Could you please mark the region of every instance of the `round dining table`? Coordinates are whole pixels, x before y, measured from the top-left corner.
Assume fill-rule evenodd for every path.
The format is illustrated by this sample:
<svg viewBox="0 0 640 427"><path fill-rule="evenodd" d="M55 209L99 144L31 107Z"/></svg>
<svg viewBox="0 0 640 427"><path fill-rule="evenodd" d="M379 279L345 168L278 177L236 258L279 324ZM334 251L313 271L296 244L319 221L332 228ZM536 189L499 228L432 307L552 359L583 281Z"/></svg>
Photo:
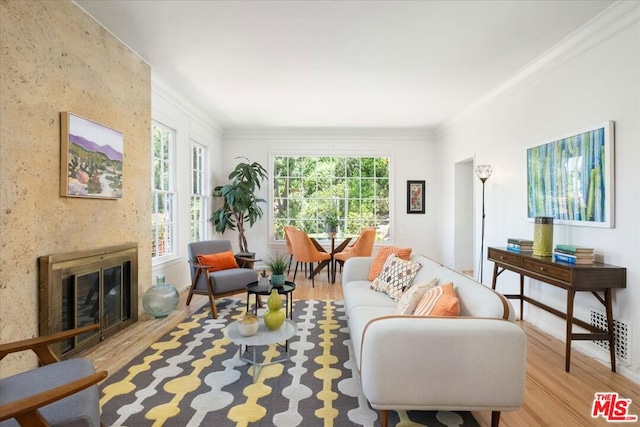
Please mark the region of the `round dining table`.
<svg viewBox="0 0 640 427"><path fill-rule="evenodd" d="M335 254L343 251L351 241L354 236L341 233L313 233L308 235L315 246L319 251L328 252L320 242L323 241L330 241L330 259L319 262L315 269L310 273L309 278L313 277L322 270L325 266L329 265L330 271L331 283L335 283L336 271L336 263L334 259ZM340 243L336 247L336 240Z"/></svg>

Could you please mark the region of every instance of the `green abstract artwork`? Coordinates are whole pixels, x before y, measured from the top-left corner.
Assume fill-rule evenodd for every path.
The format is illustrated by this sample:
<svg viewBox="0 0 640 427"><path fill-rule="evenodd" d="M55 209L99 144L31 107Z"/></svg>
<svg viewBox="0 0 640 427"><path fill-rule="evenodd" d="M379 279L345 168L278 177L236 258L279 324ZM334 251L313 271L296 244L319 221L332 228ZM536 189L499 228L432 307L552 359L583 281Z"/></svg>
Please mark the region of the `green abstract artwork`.
<svg viewBox="0 0 640 427"><path fill-rule="evenodd" d="M528 149L527 156L528 218L541 216L552 217L559 223L608 227L613 227L613 120L602 125Z"/></svg>

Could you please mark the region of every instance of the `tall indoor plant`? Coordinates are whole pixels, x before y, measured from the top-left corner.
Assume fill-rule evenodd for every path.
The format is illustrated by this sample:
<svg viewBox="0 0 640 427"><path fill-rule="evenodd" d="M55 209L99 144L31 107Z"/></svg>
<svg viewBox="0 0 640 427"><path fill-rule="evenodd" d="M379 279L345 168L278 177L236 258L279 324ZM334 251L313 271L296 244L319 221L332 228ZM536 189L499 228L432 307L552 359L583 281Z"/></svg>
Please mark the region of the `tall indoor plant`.
<svg viewBox="0 0 640 427"><path fill-rule="evenodd" d="M245 255L249 253L245 233L245 222L251 227L264 215L259 203L267 203L264 199L257 197L256 193L260 188L262 183L267 177L267 171L257 162L250 163L248 158L242 157L238 158L246 161L238 163L234 170L229 174L230 184L216 186L213 191L213 196L223 198L223 205L213 213L211 219L217 232L223 233L229 229L238 231L238 239L240 254Z"/></svg>

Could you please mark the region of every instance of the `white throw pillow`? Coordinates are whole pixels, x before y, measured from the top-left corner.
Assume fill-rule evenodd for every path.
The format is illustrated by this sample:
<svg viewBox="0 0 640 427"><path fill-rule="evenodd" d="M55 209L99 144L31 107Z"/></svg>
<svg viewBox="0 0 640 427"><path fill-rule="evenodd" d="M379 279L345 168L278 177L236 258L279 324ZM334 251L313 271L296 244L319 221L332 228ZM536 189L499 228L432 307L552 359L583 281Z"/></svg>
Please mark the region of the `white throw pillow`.
<svg viewBox="0 0 640 427"><path fill-rule="evenodd" d="M405 315L411 315L425 293L438 284L438 278L434 278L427 282L424 282L410 286L402 295L399 300L397 305L396 314Z"/></svg>

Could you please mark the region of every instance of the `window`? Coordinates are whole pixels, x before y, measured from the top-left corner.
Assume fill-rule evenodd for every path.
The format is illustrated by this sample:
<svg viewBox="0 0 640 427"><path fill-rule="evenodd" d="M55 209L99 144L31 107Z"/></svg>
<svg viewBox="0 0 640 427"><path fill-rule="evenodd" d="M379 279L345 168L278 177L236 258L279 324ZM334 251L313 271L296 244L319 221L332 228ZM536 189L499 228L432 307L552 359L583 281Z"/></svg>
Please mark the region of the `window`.
<svg viewBox="0 0 640 427"><path fill-rule="evenodd" d="M176 214L175 155L175 131L154 121L152 128L153 152L152 215L152 257L157 258L175 253Z"/></svg>
<svg viewBox="0 0 640 427"><path fill-rule="evenodd" d="M364 226L375 226L378 230L377 241L388 240L390 213L389 190L390 186L389 157L351 157L275 156L273 168L273 189L274 235L276 240L284 239L283 229L284 225L293 225L309 233L321 233L327 231L323 220L328 212L336 210L341 223L340 230L350 234L358 234Z"/></svg>
<svg viewBox="0 0 640 427"><path fill-rule="evenodd" d="M206 148L192 141L191 146L191 188L190 211L190 242L206 240L207 234L209 217L208 212L209 201L208 192L206 184Z"/></svg>

